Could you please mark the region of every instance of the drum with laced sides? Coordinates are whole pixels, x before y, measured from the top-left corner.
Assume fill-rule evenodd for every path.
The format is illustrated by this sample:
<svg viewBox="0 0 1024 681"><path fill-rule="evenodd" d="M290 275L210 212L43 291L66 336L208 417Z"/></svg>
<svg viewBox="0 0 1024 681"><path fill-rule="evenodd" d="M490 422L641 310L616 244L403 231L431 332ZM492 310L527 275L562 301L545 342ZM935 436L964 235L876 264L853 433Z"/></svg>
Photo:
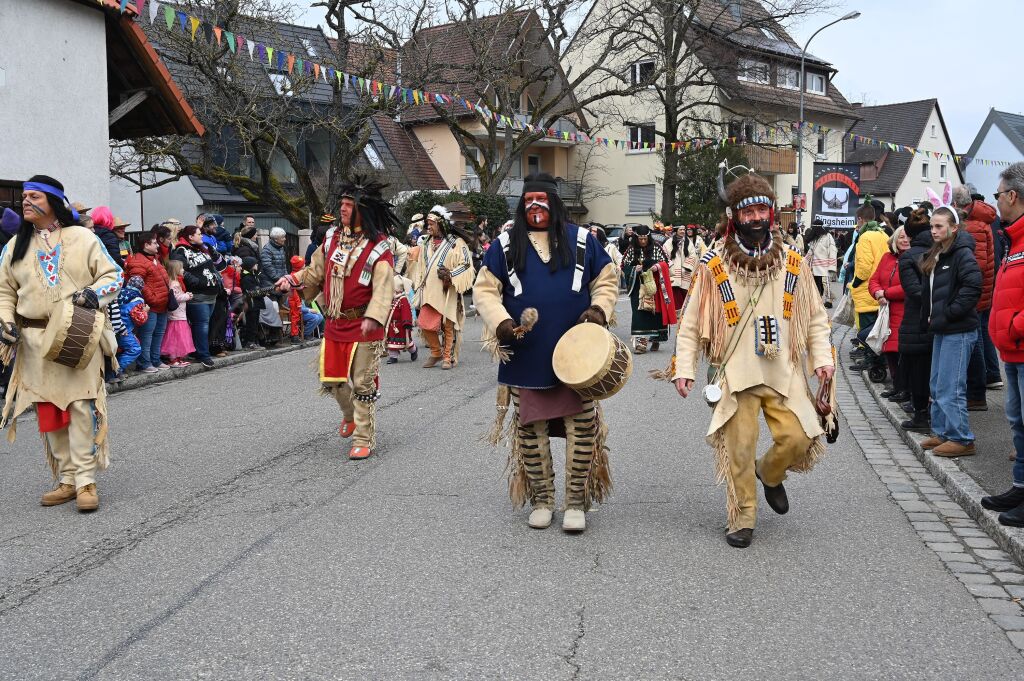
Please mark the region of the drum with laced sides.
<svg viewBox="0 0 1024 681"><path fill-rule="evenodd" d="M43 334L42 345L46 351L45 359L76 369L83 369L88 366L98 348L105 324L105 316L102 312L75 305L68 300L58 305L49 319Z"/></svg>
<svg viewBox="0 0 1024 681"><path fill-rule="evenodd" d="M631 374L633 366L632 355L626 344L603 326L593 323L576 324L564 334L555 347L553 355L553 368L557 378L585 399L596 400L607 399L615 394L625 385Z"/></svg>

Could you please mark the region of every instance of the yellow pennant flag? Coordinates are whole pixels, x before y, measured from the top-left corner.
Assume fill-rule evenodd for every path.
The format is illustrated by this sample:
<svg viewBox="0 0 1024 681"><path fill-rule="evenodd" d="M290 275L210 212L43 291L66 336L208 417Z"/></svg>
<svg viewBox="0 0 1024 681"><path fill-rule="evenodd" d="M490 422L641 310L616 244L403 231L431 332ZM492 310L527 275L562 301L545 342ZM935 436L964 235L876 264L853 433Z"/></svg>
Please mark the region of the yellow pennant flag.
<svg viewBox="0 0 1024 681"><path fill-rule="evenodd" d="M191 31L191 37L194 42L198 28L200 24L200 19L194 17L190 17Z"/></svg>

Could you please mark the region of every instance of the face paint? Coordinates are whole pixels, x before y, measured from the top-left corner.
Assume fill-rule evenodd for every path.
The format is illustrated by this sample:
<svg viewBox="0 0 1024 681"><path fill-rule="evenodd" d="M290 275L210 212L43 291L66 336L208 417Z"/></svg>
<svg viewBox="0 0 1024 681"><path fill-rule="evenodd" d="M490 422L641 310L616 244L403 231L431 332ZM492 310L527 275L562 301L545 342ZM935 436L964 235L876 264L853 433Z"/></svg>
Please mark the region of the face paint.
<svg viewBox="0 0 1024 681"><path fill-rule="evenodd" d="M538 207L544 210L549 211L550 207L546 202L538 200L533 200L524 208L528 212L531 208Z"/></svg>
<svg viewBox="0 0 1024 681"><path fill-rule="evenodd" d="M43 216L46 214L46 211L39 206L33 203L27 199L23 199L23 204L27 204L29 208L38 214L38 215Z"/></svg>

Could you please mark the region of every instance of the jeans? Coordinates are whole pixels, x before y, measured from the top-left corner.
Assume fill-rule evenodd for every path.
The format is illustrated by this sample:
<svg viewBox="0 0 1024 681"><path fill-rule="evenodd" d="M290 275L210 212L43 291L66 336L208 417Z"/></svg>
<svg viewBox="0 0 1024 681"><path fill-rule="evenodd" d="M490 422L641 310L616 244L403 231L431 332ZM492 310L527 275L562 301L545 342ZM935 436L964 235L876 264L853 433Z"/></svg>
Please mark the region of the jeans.
<svg viewBox="0 0 1024 681"><path fill-rule="evenodd" d="M138 368L143 369L161 364L160 349L166 329L167 319L167 313L158 314L150 311L146 323L136 328L136 333L141 346L141 353L138 360Z"/></svg>
<svg viewBox="0 0 1024 681"><path fill-rule="evenodd" d="M1024 385L1024 363L1015 363L1007 362L1005 366L1007 390L1005 409L1007 418L1010 423L1016 458L1013 468L1013 487L1024 487L1024 414L1022 414L1022 408Z"/></svg>
<svg viewBox="0 0 1024 681"><path fill-rule="evenodd" d="M304 338L309 339L314 338L314 332L320 328L324 321L324 317L310 308L303 305L301 309L302 320L304 327Z"/></svg>
<svg viewBox="0 0 1024 681"><path fill-rule="evenodd" d="M209 324L213 308L213 303L198 303L188 302L186 306L186 314L190 325L197 358L201 361L206 361L211 359L209 347Z"/></svg>
<svg viewBox="0 0 1024 681"><path fill-rule="evenodd" d="M992 310L987 310L979 314L980 320L980 327L986 371L986 384L998 382L1002 380L1000 372L1000 363L997 352L992 341L988 331L990 312Z"/></svg>
<svg viewBox="0 0 1024 681"><path fill-rule="evenodd" d="M930 413L932 431L941 439L963 444L971 444L975 438L970 429L966 404L967 367L972 350L977 341L978 330L963 333L934 335L930 383L932 402Z"/></svg>

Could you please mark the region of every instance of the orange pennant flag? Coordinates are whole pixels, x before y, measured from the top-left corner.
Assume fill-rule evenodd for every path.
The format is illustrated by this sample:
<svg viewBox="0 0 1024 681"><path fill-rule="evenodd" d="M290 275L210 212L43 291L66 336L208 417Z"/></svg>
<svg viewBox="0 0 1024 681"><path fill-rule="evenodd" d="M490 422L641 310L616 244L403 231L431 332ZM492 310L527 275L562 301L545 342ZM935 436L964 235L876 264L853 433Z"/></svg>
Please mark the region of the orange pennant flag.
<svg viewBox="0 0 1024 681"><path fill-rule="evenodd" d="M218 46L220 46L221 42L222 29L220 27L214 26L213 31L215 35Z"/></svg>
<svg viewBox="0 0 1024 681"><path fill-rule="evenodd" d="M318 79L319 78L320 68L319 64L315 63L313 64L314 76L314 80Z"/></svg>
<svg viewBox="0 0 1024 681"><path fill-rule="evenodd" d="M287 66L289 74L293 73L293 69L295 61L295 56L289 53L287 59Z"/></svg>

